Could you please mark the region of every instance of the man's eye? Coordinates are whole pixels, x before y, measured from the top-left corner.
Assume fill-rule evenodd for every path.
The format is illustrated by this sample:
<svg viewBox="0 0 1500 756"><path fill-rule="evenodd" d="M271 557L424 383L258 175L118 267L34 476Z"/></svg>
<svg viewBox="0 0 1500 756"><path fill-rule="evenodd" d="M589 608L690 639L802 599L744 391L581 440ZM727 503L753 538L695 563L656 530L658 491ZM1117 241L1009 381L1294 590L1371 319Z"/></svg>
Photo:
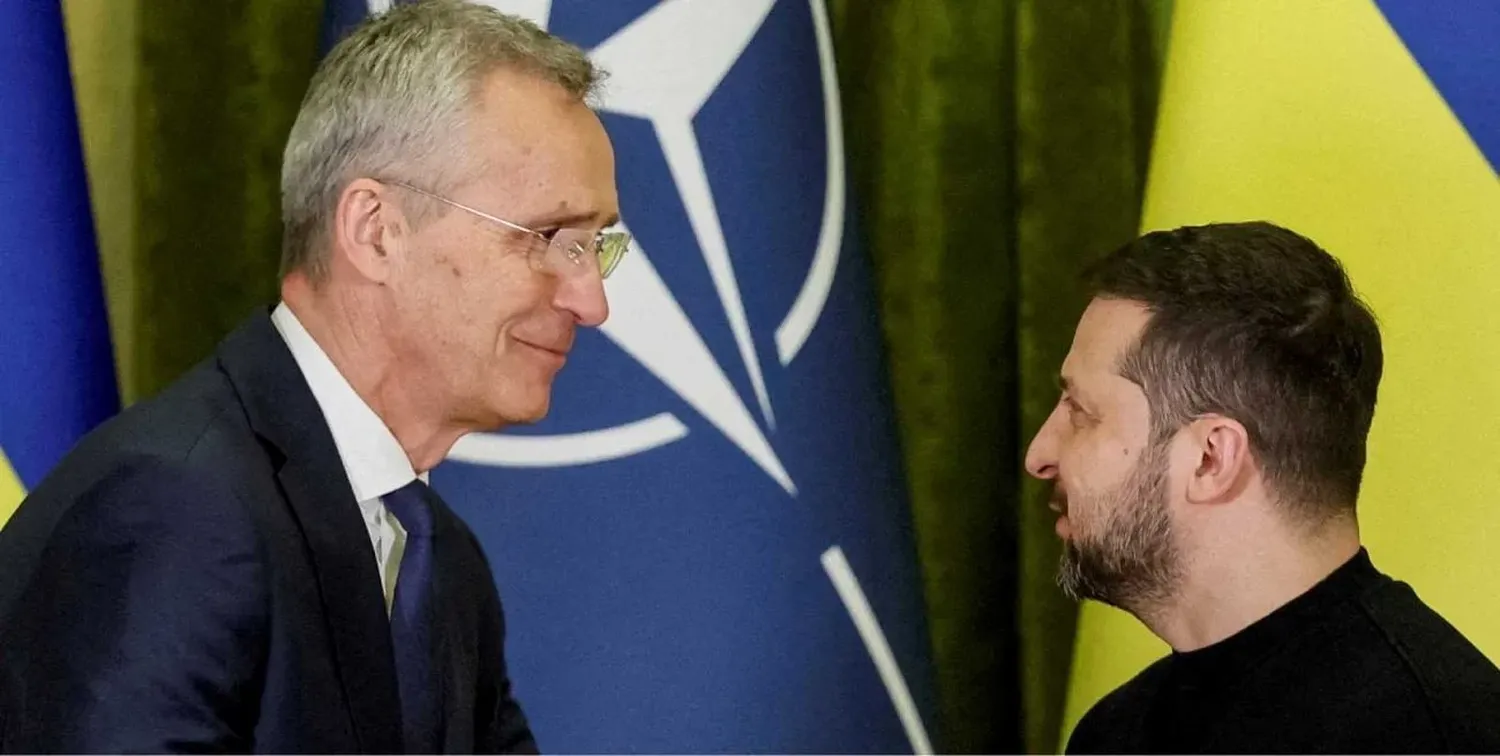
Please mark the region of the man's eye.
<svg viewBox="0 0 1500 756"><path fill-rule="evenodd" d="M1075 425L1079 425L1084 424L1092 419L1087 412L1075 401L1070 397L1064 395L1063 402L1066 409L1067 409L1070 421Z"/></svg>

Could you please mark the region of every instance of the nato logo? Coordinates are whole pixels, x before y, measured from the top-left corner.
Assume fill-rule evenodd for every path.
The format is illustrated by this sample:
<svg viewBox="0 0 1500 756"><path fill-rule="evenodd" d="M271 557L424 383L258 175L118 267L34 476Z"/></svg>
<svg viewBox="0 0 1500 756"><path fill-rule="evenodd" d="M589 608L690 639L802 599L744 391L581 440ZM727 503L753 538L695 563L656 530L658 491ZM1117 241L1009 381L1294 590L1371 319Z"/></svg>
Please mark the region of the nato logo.
<svg viewBox="0 0 1500 756"><path fill-rule="evenodd" d="M607 286L612 315L601 329L582 332L556 384L549 418L534 426L465 437L434 476L435 487L479 534L494 569L508 621L507 654L516 693L544 750L580 752L931 752L925 722L934 710L923 607L868 266L852 234L837 79L828 19L822 0L489 0L488 5L527 17L583 48L607 74L597 106L615 147L623 220L636 241Z"/></svg>

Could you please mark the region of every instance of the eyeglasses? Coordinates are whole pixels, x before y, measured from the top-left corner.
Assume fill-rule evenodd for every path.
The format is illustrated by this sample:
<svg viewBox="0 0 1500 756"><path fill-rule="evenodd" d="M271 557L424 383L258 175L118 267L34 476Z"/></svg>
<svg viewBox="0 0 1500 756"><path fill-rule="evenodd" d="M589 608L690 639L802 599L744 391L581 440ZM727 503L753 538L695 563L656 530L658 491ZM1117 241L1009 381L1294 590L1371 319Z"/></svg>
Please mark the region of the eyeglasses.
<svg viewBox="0 0 1500 756"><path fill-rule="evenodd" d="M545 264L550 259L554 264L564 258L576 266L587 265L590 259L597 263L601 278L608 278L624 257L629 247L630 234L622 232L601 232L589 238L578 238L581 234L563 229L550 236L401 181L387 181L391 184L469 213L480 218L533 237L546 245L540 256L532 258Z"/></svg>

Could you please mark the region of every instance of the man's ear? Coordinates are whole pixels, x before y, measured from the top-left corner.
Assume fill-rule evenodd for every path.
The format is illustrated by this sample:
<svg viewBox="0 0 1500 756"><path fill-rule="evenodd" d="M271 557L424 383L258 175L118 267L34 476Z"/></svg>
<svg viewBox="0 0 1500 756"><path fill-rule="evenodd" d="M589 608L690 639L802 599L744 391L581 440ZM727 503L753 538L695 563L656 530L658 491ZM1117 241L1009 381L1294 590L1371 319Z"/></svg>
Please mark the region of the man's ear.
<svg viewBox="0 0 1500 756"><path fill-rule="evenodd" d="M392 193L388 186L368 178L360 178L349 183L340 194L335 209L331 243L333 255L346 262L368 280L375 283L385 283L390 276L393 262L390 257L392 233L404 220L399 209L390 201Z"/></svg>
<svg viewBox="0 0 1500 756"><path fill-rule="evenodd" d="M1187 498L1190 503L1217 503L1228 500L1243 490L1254 468L1247 429L1239 422L1219 415L1206 415L1190 423L1188 436L1198 459L1188 483Z"/></svg>

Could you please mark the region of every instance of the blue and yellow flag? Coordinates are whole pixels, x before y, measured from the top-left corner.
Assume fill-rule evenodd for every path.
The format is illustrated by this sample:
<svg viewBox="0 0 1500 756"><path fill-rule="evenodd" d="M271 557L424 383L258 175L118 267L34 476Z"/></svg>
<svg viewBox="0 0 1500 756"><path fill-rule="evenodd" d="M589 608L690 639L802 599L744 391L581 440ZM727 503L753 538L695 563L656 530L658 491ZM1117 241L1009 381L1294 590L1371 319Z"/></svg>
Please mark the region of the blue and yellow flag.
<svg viewBox="0 0 1500 756"><path fill-rule="evenodd" d="M0 522L6 521L19 503L27 486L35 485L84 433L118 410L118 398L60 5L56 2L0 2L0 29L7 30L0 51L0 250L0 436Z"/></svg>
<svg viewBox="0 0 1500 756"><path fill-rule="evenodd" d="M1264 218L1306 234L1341 259L1381 322L1387 361L1359 509L1362 535L1378 568L1407 583L1493 659L1500 659L1500 604L1489 593L1500 524L1493 497L1500 488L1500 431L1500 320L1492 310L1500 279L1500 2L1456 0L1435 8L1422 0L1326 2L1261 0L1239 3L1177 3L1143 223L1150 230L1204 222ZM1069 729L1095 701L1167 650L1137 622L1121 612L1091 604L1082 612L1066 719Z"/></svg>

